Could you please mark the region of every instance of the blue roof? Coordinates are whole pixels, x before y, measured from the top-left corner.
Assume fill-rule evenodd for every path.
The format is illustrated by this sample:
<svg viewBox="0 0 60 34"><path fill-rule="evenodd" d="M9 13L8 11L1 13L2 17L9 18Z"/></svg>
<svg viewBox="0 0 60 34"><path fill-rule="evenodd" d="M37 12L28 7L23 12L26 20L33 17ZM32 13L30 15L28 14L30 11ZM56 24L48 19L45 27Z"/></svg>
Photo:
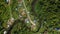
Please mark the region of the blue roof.
<svg viewBox="0 0 60 34"><path fill-rule="evenodd" d="M55 30L59 30L60 28L55 28Z"/></svg>

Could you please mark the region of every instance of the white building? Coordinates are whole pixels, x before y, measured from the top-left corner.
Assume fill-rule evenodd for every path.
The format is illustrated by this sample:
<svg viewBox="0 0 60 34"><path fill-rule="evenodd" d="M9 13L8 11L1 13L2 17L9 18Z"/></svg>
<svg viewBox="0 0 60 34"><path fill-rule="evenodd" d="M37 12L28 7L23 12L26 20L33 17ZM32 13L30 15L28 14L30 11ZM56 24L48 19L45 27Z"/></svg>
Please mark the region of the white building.
<svg viewBox="0 0 60 34"><path fill-rule="evenodd" d="M36 20L32 21L35 23L38 21Z"/></svg>
<svg viewBox="0 0 60 34"><path fill-rule="evenodd" d="M7 27L8 28L11 26L8 24Z"/></svg>
<svg viewBox="0 0 60 34"><path fill-rule="evenodd" d="M8 33L6 32L8 31L4 31L4 34Z"/></svg>
<svg viewBox="0 0 60 34"><path fill-rule="evenodd" d="M6 0L7 3L11 1L10 0Z"/></svg>
<svg viewBox="0 0 60 34"><path fill-rule="evenodd" d="M27 17L25 20L26 23L29 23L29 19Z"/></svg>

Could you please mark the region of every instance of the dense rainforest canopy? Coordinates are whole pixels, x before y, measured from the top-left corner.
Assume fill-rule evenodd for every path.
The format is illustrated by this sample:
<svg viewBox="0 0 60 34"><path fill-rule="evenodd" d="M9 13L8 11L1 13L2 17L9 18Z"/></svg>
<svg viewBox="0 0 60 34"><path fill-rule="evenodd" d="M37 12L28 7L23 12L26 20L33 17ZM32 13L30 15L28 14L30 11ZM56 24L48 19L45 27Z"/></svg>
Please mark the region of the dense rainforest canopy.
<svg viewBox="0 0 60 34"><path fill-rule="evenodd" d="M0 0L0 34L5 34L3 33L10 34L60 34L60 0Z"/></svg>

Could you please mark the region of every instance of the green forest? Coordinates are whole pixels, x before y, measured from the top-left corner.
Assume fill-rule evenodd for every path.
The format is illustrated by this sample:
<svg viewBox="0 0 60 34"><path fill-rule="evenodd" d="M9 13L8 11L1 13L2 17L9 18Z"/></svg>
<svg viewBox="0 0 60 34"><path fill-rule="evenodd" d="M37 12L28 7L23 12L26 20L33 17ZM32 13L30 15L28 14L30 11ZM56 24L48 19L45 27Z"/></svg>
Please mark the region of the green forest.
<svg viewBox="0 0 60 34"><path fill-rule="evenodd" d="M60 0L0 0L0 34L60 34Z"/></svg>

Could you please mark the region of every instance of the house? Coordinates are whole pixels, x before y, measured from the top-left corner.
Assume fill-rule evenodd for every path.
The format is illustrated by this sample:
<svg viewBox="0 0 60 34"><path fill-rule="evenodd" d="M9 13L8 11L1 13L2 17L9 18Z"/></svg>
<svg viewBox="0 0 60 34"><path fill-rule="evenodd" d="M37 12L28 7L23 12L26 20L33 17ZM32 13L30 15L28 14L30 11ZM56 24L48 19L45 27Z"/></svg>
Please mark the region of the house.
<svg viewBox="0 0 60 34"><path fill-rule="evenodd" d="M6 2L9 2L9 0L6 0Z"/></svg>
<svg viewBox="0 0 60 34"><path fill-rule="evenodd" d="M60 32L60 28L56 28L54 29Z"/></svg>
<svg viewBox="0 0 60 34"><path fill-rule="evenodd" d="M8 31L4 31L4 34L8 33L6 32Z"/></svg>

